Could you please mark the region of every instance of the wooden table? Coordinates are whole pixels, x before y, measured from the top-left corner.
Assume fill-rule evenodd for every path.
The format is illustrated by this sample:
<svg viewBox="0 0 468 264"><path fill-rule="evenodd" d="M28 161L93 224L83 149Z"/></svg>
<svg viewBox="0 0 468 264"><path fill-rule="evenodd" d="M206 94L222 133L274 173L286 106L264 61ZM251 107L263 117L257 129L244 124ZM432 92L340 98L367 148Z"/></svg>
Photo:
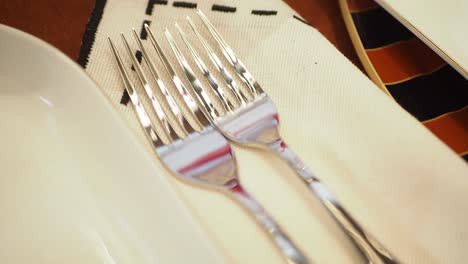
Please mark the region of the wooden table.
<svg viewBox="0 0 468 264"><path fill-rule="evenodd" d="M48 42L62 51L74 60L77 60L81 44L82 37L87 23L94 6L95 0L20 0L9 0L7 1L0 1L0 23L14 27L32 34ZM293 8L313 26L317 29L336 46L339 50L359 67L361 67L348 35L342 18L340 12L337 0L285 0Z"/></svg>

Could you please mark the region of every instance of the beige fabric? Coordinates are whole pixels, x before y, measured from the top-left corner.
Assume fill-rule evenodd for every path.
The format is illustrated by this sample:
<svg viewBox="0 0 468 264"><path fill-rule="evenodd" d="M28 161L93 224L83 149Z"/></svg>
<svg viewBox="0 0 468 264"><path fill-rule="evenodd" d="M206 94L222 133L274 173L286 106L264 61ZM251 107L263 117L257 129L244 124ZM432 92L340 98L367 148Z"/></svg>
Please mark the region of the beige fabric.
<svg viewBox="0 0 468 264"><path fill-rule="evenodd" d="M419 123L385 95L326 40L318 31L291 17L294 12L279 1L246 1L217 1L215 3L238 7L236 14L211 12L211 1L203 1L199 6L219 29L277 105L282 121L282 132L289 145L303 158L337 195L345 206L404 263L463 263L468 257L468 192L468 170L466 164ZM276 158L263 151L236 147L241 177L246 187L274 216L307 254L318 263L363 263L331 219L289 169ZM283 260L252 220L234 203L223 195L195 188L174 180L155 159L160 169L159 173L168 174L168 179L226 256L226 263L283 263ZM105 39L108 35L119 42L118 32L123 31L130 37L129 29L133 26L139 29L144 18L152 21L152 27L169 51L161 33L163 27L172 27L173 22L179 21L189 33L183 18L189 14L196 18L193 10L172 7L170 2L168 6L156 6L152 17L144 15L146 1L129 1L109 0L99 27L87 69L90 76L96 80L144 144L149 147L130 107L119 104L123 89L118 73ZM278 10L278 16L250 16L250 9L263 9ZM123 45L117 45L123 55Z"/></svg>

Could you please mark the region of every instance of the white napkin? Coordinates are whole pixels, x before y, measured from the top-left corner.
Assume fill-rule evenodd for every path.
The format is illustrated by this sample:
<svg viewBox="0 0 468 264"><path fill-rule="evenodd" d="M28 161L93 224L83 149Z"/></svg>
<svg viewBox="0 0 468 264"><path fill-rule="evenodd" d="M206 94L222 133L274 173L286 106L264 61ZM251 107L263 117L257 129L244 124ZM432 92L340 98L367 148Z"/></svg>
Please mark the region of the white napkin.
<svg viewBox="0 0 468 264"><path fill-rule="evenodd" d="M468 192L468 170L466 164L418 122L384 94L315 29L293 17L294 12L281 1L199 1L197 8L202 9L234 49L277 105L282 121L282 131L286 141L324 181L353 215L404 263L463 263L468 257ZM363 263L332 220L290 170L276 158L266 152L236 147L241 177L245 186L281 224L309 257L318 263ZM190 15L198 21L193 9L173 6L173 0L166 4L155 4L150 15L146 15L148 1L107 0L86 68L89 75L98 82L105 93L145 145L149 147L130 106L121 104L123 85L106 42L107 35L118 43L120 53L125 54L118 35L122 30L132 42L130 30L133 26L139 31L144 20L148 20L169 54L169 50L162 36L162 28L167 27L175 34L173 23L177 21L190 33L185 23L185 16ZM284 263L282 258L254 222L239 206L221 194L195 188L174 180L156 160L160 168L159 173L164 174L221 249L229 263ZM211 11L213 3L237 8L235 13ZM277 11L277 15L254 15L251 10Z"/></svg>

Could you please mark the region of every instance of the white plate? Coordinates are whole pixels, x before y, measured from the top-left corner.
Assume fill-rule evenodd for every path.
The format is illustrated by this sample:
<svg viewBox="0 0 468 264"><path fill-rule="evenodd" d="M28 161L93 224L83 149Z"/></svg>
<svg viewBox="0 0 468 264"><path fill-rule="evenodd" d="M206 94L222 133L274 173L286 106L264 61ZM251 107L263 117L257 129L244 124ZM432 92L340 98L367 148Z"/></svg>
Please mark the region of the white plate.
<svg viewBox="0 0 468 264"><path fill-rule="evenodd" d="M223 259L172 190L167 180L155 172L155 161L137 141L90 78L78 66L55 49L33 37L11 28L0 25L0 145L3 149L0 153L0 263L188 263L222 263Z"/></svg>
<svg viewBox="0 0 468 264"><path fill-rule="evenodd" d="M468 27L468 1L462 0L375 0L383 7L445 60L466 78L468 78Z"/></svg>

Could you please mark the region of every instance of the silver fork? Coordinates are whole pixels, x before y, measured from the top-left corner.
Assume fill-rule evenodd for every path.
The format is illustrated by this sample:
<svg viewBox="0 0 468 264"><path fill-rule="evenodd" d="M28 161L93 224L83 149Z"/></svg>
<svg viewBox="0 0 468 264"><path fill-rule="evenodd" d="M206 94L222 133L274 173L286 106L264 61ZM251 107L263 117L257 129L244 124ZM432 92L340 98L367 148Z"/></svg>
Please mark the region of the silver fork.
<svg viewBox="0 0 468 264"><path fill-rule="evenodd" d="M175 86L183 99L185 107L201 128L197 129L188 121L187 114L183 114L182 105L178 105L160 78L158 70L142 44L135 30L133 30L133 34L148 66L176 121L170 118L156 98L147 77L136 59L123 34L120 34L126 50L131 59L139 81L151 102L152 107L157 117L157 124L152 122L139 97L118 52L110 38L108 40L110 47L115 59L126 90L129 95L138 119L155 152L170 172L178 178L196 185L219 190L229 194L253 216L256 221L264 230L289 263L302 264L310 263L305 256L275 221L252 196L247 193L239 182L237 165L234 153L230 145L220 132L214 128L210 121L218 117L218 113L203 88L195 89L195 94L198 100L203 100L202 108L200 108L175 72L152 33L150 34L151 41L166 69L171 76ZM158 124L159 130L155 129Z"/></svg>
<svg viewBox="0 0 468 264"><path fill-rule="evenodd" d="M266 148L275 153L291 167L316 197L318 197L324 206L342 228L356 247L370 263L399 263L396 259L379 243L363 229L341 205L337 199L319 179L286 144L279 134L279 116L275 105L237 56L232 49L222 37L205 15L199 10L197 14L217 44L219 49L232 69L237 74L248 89L244 91L240 89L213 49L200 33L191 19L187 17L188 23L205 50L209 58L221 75L229 89L237 95L237 108L228 110L225 115L220 116L211 120L216 128L232 141L249 146ZM214 89L220 86L208 69L202 58L187 39L180 27L176 25L182 39L198 67ZM187 72L188 63L176 54L182 68ZM175 53L179 52L176 44L169 39Z"/></svg>

